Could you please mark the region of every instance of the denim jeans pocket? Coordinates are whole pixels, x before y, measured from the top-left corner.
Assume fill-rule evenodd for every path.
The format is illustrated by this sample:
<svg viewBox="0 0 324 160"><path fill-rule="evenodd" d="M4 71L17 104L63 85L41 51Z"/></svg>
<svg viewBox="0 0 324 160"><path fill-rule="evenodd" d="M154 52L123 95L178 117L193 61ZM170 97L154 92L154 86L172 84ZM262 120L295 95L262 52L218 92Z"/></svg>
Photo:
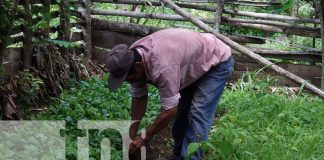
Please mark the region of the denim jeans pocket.
<svg viewBox="0 0 324 160"><path fill-rule="evenodd" d="M231 56L228 60L220 63L215 67L215 70L217 74L226 75L231 75L231 73L232 73L234 69L233 70L234 61L232 57Z"/></svg>
<svg viewBox="0 0 324 160"><path fill-rule="evenodd" d="M234 72L234 62L235 64L233 57L231 56L226 62L226 63L228 70L230 72L229 76L230 75Z"/></svg>

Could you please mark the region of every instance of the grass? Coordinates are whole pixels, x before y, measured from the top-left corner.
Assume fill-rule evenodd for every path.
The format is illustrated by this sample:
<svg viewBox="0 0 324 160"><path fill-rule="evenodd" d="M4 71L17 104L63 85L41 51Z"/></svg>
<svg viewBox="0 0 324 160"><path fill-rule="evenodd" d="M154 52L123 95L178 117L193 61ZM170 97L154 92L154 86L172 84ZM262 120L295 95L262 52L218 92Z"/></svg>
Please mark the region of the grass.
<svg viewBox="0 0 324 160"><path fill-rule="evenodd" d="M218 113L222 115L212 128L209 140L208 142L204 142L200 145L206 152L206 159L324 159L324 101L312 95L306 94L297 95L289 93L284 87L272 93L269 87L275 78L269 78L257 80L255 74L245 74L239 82L227 88L223 96L219 106ZM72 85L71 89L65 91L56 99L47 112L34 117L34 119L41 120L65 120L68 126L72 126L72 131L74 131L76 122L83 119L90 120L130 120L130 96L126 84L115 93L110 92L107 88L106 84L107 76L103 80L95 78L86 81L82 81ZM142 128L151 123L159 112L159 103L157 91L150 87L150 97L148 110L142 123ZM112 142L113 146L112 151L112 159L122 159L121 154L121 147L118 135L114 133L106 133L116 135ZM98 143L103 137L100 135L94 135L96 141L91 142L90 156L94 159L99 159L100 151ZM67 148L68 157L74 158L76 151L72 137L68 138L70 142Z"/></svg>
<svg viewBox="0 0 324 160"><path fill-rule="evenodd" d="M324 101L321 99L308 94L298 95L292 95L285 92L283 87L281 92L273 93L266 87L261 87L265 82L265 80L254 80L250 78L250 82L247 80L242 80L225 91L218 110L226 114L219 119L212 129L209 141L203 144L207 150L207 159L280 159L284 160L291 159L324 159Z"/></svg>

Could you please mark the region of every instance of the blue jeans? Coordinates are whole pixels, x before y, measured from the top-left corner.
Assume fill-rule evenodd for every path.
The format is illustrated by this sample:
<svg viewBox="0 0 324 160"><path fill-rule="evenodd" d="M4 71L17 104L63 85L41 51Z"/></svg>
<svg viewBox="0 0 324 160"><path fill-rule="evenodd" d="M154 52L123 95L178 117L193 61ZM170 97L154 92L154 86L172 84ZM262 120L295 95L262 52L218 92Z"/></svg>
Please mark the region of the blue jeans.
<svg viewBox="0 0 324 160"><path fill-rule="evenodd" d="M230 76L233 70L234 61L232 57L230 57L229 60L220 63L216 66L212 68L205 74L199 79L189 86L185 88L180 91L181 97L178 107L178 111L173 123L172 131L172 135L175 142L174 149L174 159L179 160L185 159L187 152L187 148L189 144L193 142L197 142L206 141L212 124L216 115L216 109L220 98L222 94L225 87L226 82ZM202 151L198 150L190 159L195 160L202 159Z"/></svg>

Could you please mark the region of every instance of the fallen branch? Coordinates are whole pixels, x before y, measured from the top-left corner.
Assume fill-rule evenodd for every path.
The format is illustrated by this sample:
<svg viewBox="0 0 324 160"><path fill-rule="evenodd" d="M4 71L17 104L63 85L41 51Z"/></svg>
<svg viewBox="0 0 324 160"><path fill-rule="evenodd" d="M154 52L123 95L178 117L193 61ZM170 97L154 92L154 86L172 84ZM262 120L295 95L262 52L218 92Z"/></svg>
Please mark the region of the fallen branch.
<svg viewBox="0 0 324 160"><path fill-rule="evenodd" d="M212 28L207 25L198 19L189 14L181 8L179 7L171 1L169 0L163 0L161 1L167 4L168 4L170 8L171 8L180 15L186 19L190 20L193 24L197 25L200 28L215 35L215 36L234 49L244 54L262 64L269 67L270 68L281 75L286 77L301 85L303 85L308 89L323 98L324 98L324 92L300 77L282 68L273 63L259 55L253 52L247 48L231 40L225 36L219 33L218 33Z"/></svg>

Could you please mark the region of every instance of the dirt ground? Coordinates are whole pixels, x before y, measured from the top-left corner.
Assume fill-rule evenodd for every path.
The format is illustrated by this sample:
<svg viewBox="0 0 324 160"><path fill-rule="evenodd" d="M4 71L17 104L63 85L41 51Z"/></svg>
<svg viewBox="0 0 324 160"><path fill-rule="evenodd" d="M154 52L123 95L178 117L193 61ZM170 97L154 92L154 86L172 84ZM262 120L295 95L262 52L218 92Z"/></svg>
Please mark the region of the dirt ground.
<svg viewBox="0 0 324 160"><path fill-rule="evenodd" d="M173 143L171 131L171 126L169 126L162 130L150 140L146 147L147 152L146 159L149 160L167 160L172 159L172 149Z"/></svg>

